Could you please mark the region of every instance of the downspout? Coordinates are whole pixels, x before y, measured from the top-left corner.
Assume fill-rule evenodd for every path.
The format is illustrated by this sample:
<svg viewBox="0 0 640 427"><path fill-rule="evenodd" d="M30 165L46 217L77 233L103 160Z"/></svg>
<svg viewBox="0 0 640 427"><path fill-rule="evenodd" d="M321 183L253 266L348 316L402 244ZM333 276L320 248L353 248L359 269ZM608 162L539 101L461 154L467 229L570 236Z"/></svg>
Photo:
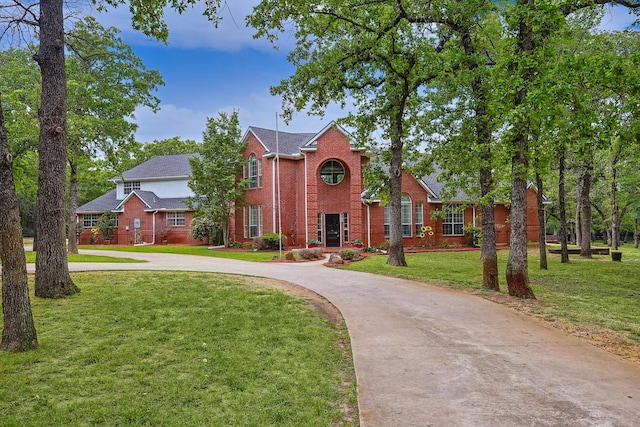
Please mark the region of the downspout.
<svg viewBox="0 0 640 427"><path fill-rule="evenodd" d="M472 207L472 216L473 220L472 222L474 227L476 227L476 207L475 203Z"/></svg>
<svg viewBox="0 0 640 427"><path fill-rule="evenodd" d="M371 247L371 223L370 204L366 203L364 199L362 199L362 203L366 206L367 212L367 221L366 225L367 229L367 247Z"/></svg>
<svg viewBox="0 0 640 427"><path fill-rule="evenodd" d="M272 161L272 215L273 233L277 233L276 218L277 213L276 212L276 162L274 157Z"/></svg>
<svg viewBox="0 0 640 427"><path fill-rule="evenodd" d="M153 245L155 244L156 232L156 214L158 213L158 209L153 212L152 219L152 240L151 245Z"/></svg>
<svg viewBox="0 0 640 427"><path fill-rule="evenodd" d="M307 162L307 158L306 153L302 152L302 154L304 157L304 194L305 206L304 204L305 212L305 246L309 239L309 234L308 225L309 221L308 214L308 183Z"/></svg>

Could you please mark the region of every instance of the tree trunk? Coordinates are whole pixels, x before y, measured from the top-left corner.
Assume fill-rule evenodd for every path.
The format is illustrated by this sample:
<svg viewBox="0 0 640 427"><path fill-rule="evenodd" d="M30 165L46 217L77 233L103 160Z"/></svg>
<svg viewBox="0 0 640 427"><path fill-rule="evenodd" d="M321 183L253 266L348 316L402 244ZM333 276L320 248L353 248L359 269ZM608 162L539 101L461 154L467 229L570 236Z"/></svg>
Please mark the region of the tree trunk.
<svg viewBox="0 0 640 427"><path fill-rule="evenodd" d="M591 213L590 190L591 186L591 174L592 166L589 161L585 161L582 179L582 184L580 192L580 204L582 208L581 237L582 235L580 256L590 258L592 257L591 248L591 222L592 218Z"/></svg>
<svg viewBox="0 0 640 427"><path fill-rule="evenodd" d="M509 295L524 298L536 298L529 285L527 243L527 206L526 202L528 161L528 153L529 124L525 118L514 124L513 149L512 163L511 218L510 250L507 264L506 277ZM534 51L533 27L521 17L518 29L518 55L525 56ZM531 72L528 66L524 64L516 64L523 65L521 69L514 70L519 76L525 85L517 90L514 102L514 107L519 108L525 103ZM532 0L518 0L517 6L523 8L531 8L533 4Z"/></svg>
<svg viewBox="0 0 640 427"><path fill-rule="evenodd" d="M582 225L581 220L582 222L581 207L581 197L580 197L582 176L579 174L576 181L576 198L575 223L575 243L580 247L582 244L582 235L581 231Z"/></svg>
<svg viewBox="0 0 640 427"><path fill-rule="evenodd" d="M637 249L640 245L640 229L639 224L640 220L636 217L634 224L634 247Z"/></svg>
<svg viewBox="0 0 640 427"><path fill-rule="evenodd" d="M70 172L69 201L68 230L68 253L73 254L78 254L77 235L77 220L76 216L77 206L77 162L69 160Z"/></svg>
<svg viewBox="0 0 640 427"><path fill-rule="evenodd" d="M506 277L509 295L524 298L536 298L529 285L527 243L527 214L526 193L527 189L526 172L528 164L526 157L527 138L524 134L520 139L517 152L512 160L512 181L511 204L511 223L510 250L507 264Z"/></svg>
<svg viewBox="0 0 640 427"><path fill-rule="evenodd" d="M407 266L403 248L402 223L401 208L402 186L402 143L400 139L392 141L390 172L390 235L387 264L394 266Z"/></svg>
<svg viewBox="0 0 640 427"><path fill-rule="evenodd" d="M496 248L495 215L492 193L494 189L494 184L492 171L491 132L487 102L487 88L481 73L476 72L471 87L475 104L474 109L477 144L480 148L480 182L482 225L482 236L481 259L483 266L483 286L499 292L499 276L497 252ZM469 28L465 27L461 34L462 43L468 58L475 58L477 54ZM473 71L477 69L479 65L475 60L470 65L469 69Z"/></svg>
<svg viewBox="0 0 640 427"><path fill-rule="evenodd" d="M39 160L38 190L36 203L38 248L36 259L35 294L40 297L49 298L58 298L80 292L69 275L65 239L66 132L66 118L67 104L65 59L64 55L63 0L41 0L40 5L40 44L38 52L34 57L40 67L42 80L41 106L38 112L40 127L38 148Z"/></svg>
<svg viewBox="0 0 640 427"><path fill-rule="evenodd" d="M619 209L617 203L617 167L615 163L612 166L612 177L610 189L611 220L612 227L611 228L611 246L612 250L618 250L619 242Z"/></svg>
<svg viewBox="0 0 640 427"><path fill-rule="evenodd" d="M12 157L9 151L2 106L0 100L0 259L2 263L2 294L3 328L0 349L5 351L18 352L38 348L37 336L33 320L30 303L25 253L22 238L18 203L12 169Z"/></svg>
<svg viewBox="0 0 640 427"><path fill-rule="evenodd" d="M559 162L559 177L558 190L560 225L560 232L561 256L561 263L568 263L569 259L567 243L568 237L568 229L566 217L566 201L565 178L566 167L565 160L565 148L563 144L560 149Z"/></svg>
<svg viewBox="0 0 640 427"><path fill-rule="evenodd" d="M539 249L540 259L539 266L541 270L546 270L548 269L546 245L545 208L543 202L544 201L543 194L543 183L540 174L536 171L536 179L537 193L536 197L537 201L537 215L539 226Z"/></svg>

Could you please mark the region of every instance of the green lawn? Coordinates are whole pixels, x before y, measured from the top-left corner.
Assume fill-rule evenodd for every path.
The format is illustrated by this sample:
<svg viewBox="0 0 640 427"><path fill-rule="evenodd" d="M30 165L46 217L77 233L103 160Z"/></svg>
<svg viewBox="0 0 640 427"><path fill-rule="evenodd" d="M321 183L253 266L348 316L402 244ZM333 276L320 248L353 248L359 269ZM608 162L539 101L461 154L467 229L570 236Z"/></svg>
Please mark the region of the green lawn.
<svg viewBox="0 0 640 427"><path fill-rule="evenodd" d="M93 245L87 246L80 246L79 250L108 250L126 252L151 253L169 253L215 257L235 259L248 261L261 262L269 261L275 256L279 256L279 251L259 251L235 250L229 249L219 250L215 249L211 250L206 246L174 245L149 245L141 246Z"/></svg>
<svg viewBox="0 0 640 427"><path fill-rule="evenodd" d="M119 263L134 263L145 262L147 261L138 260L131 258L109 257L107 256L101 256L81 254L68 254L68 262L90 262ZM36 263L36 253L32 251L26 251L25 254L27 263Z"/></svg>
<svg viewBox="0 0 640 427"><path fill-rule="evenodd" d="M570 256L570 264L560 264L560 255L548 255L549 270L539 270L539 257L537 248L529 251L529 269L531 284L538 301L538 306L532 309L540 311L548 321L561 320L584 325L593 325L621 332L629 339L636 342L640 341L640 250L626 244L621 249L623 254L622 262L612 262L610 256L595 256L591 259L583 259L576 255ZM346 269L404 278L429 283L437 283L455 288L481 290L482 268L479 258L481 252L426 252L406 255L408 268L392 267L386 264L387 256L371 256L362 261L348 265ZM507 289L504 273L509 251L499 251L499 266L501 273L501 292L506 295Z"/></svg>
<svg viewBox="0 0 640 427"><path fill-rule="evenodd" d="M31 297L40 346L39 350L18 354L0 354L0 424L4 426L80 425L123 426L196 426L248 425L306 426L357 425L357 421L344 416L343 408L356 406L355 383L347 333L342 325L334 325L304 302L278 291L262 288L246 278L199 273L142 272L134 273L74 273L73 278L83 292L67 299L47 300Z"/></svg>

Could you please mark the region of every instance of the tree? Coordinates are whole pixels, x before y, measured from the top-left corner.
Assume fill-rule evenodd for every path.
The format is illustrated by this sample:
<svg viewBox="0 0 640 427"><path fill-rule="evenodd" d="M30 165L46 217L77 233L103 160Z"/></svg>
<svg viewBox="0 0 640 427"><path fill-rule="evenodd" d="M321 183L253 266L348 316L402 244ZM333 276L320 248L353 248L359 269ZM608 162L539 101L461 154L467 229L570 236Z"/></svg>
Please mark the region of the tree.
<svg viewBox="0 0 640 427"><path fill-rule="evenodd" d="M21 230L18 205L15 189L12 170L12 157L9 150L2 106L0 99L0 259L2 263L2 286L3 328L0 349L15 352L37 348L38 342L30 305L26 262Z"/></svg>
<svg viewBox="0 0 640 427"><path fill-rule="evenodd" d="M18 198L23 235L33 236L33 232L35 225L35 208L37 188L37 177L33 173L38 167L37 151L38 125L36 112L39 104L40 92L40 78L38 70L31 58L34 53L27 49L9 49L0 53L0 92L3 97L5 124L8 135L9 152L13 155L13 173L16 191Z"/></svg>
<svg viewBox="0 0 640 427"><path fill-rule="evenodd" d="M192 176L189 182L189 186L195 194L188 202L197 217L206 217L222 232L225 246L229 246L229 224L235 208L236 202L243 192L245 187L245 182L238 178L239 173L246 162L242 155L246 144L241 141L241 133L238 115L238 111L234 110L231 114L220 112L218 118L207 118L207 128L203 133L203 142L198 148L199 157L189 158L192 171Z"/></svg>
<svg viewBox="0 0 640 427"><path fill-rule="evenodd" d="M42 0L40 4L39 28L40 34L40 45L37 53L34 57L40 68L42 79L41 105L38 114L40 129L38 147L39 158L38 179L38 191L36 207L36 232L38 247L36 259L35 292L36 296L48 298L58 298L78 293L79 289L70 277L67 262L65 239L66 161L67 139L67 100L65 58L64 53L63 0Z"/></svg>
<svg viewBox="0 0 640 427"><path fill-rule="evenodd" d="M143 105L155 110L158 106L159 99L151 94L163 82L158 72L154 70L147 70L142 62L118 36L118 30L114 28L105 29L92 18L89 17L82 21L78 21L70 33L68 44L72 52L67 59L69 106L69 133L68 137L69 187L68 233L69 253L77 253L76 238L76 223L78 168L81 157L95 157L99 154L112 164L116 165L119 159L117 154L121 149L126 150L134 144L133 135L137 126L131 119L136 107Z"/></svg>
<svg viewBox="0 0 640 427"><path fill-rule="evenodd" d="M499 278L496 242L494 202L496 198L496 187L494 177L493 140L497 119L490 106L496 102L491 99L492 75L496 45L502 35L496 27L495 4L482 1L472 3L457 1L456 6L448 9L437 21L443 25L440 30L442 39L448 40L445 46L449 51L447 55L451 62L447 65L433 97L434 120L442 125L437 131L438 136L432 144L432 153L443 161L438 161L438 166L449 171L445 175L454 186L461 185L466 189L479 187L479 199L482 221L482 240L483 286L499 291ZM447 161L455 157L455 162Z"/></svg>
<svg viewBox="0 0 640 427"><path fill-rule="evenodd" d="M288 58L296 67L295 74L271 89L273 94L282 95L286 118L290 118L293 110L301 111L309 105L311 113L322 115L329 102L336 102L343 105L352 100L357 107L357 113L351 114L339 121L357 128L358 139L370 143L370 148L384 159L388 175L385 181L389 195L390 217L390 232L388 265L406 266L403 248L401 216L402 170L407 160L419 153L419 144L424 140L420 117L426 109L423 93L429 81L437 76L437 58L440 45L435 37L429 36L428 5L412 2L353 2L340 0L322 1L299 0L288 2L273 0L263 0L247 20L257 31L257 36L266 36L274 43L290 21L295 23L296 46ZM370 136L375 132L382 132L382 144L372 143Z"/></svg>
<svg viewBox="0 0 640 427"><path fill-rule="evenodd" d="M39 156L38 195L36 210L37 219L36 232L42 249L36 259L36 295L46 297L62 297L79 291L71 279L68 270L65 243L65 222L64 195L66 171L67 105L64 25L63 0L43 0L38 4L16 1L3 10L2 18L8 25L2 35L7 35L10 27L22 35L23 26L30 26L40 36L40 46L34 58L39 65L42 79L42 100L38 115L40 127L38 148ZM194 0L155 0L142 3L130 2L133 27L166 42L168 35L167 25L163 20L165 6L169 5L180 12L188 6L194 4ZM219 0L207 1L206 16L215 21ZM121 6L125 0L104 0L100 5ZM17 13L11 14L9 9L14 9Z"/></svg>

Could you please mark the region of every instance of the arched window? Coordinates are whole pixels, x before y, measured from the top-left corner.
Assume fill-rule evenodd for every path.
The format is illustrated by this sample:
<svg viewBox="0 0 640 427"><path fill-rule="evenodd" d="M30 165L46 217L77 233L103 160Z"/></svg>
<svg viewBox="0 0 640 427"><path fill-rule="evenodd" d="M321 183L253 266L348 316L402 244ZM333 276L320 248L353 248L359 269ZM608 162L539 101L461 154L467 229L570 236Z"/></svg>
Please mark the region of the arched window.
<svg viewBox="0 0 640 427"><path fill-rule="evenodd" d="M339 184L344 178L345 174L345 170L343 165L339 162L335 160L329 160L322 165L320 174L323 181L328 184L332 185Z"/></svg>
<svg viewBox="0 0 640 427"><path fill-rule="evenodd" d="M257 158L255 154L251 154L249 158L248 165L248 172L249 188L255 188L262 187L262 169L261 160Z"/></svg>

